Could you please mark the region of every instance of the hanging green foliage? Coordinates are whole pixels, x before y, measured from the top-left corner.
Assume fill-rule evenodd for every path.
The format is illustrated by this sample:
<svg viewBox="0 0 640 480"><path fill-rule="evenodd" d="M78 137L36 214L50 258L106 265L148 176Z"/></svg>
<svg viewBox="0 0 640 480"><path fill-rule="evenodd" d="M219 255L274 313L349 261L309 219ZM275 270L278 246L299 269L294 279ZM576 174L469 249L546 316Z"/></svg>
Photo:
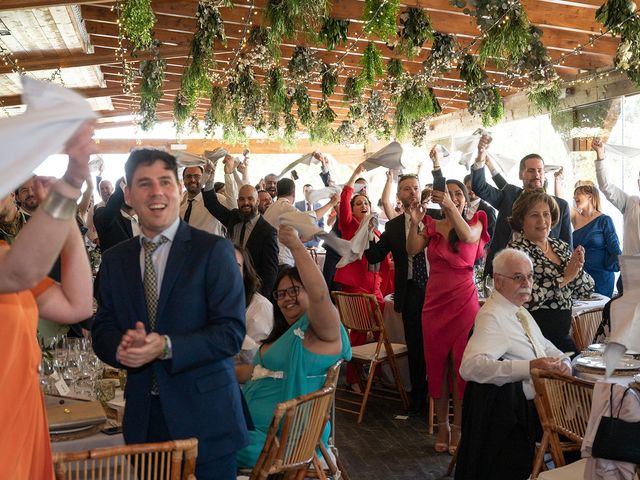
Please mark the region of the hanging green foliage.
<svg viewBox="0 0 640 480"><path fill-rule="evenodd" d="M259 24L258 26L253 26L249 33L248 40L248 55L253 65L258 65L265 69L272 65L275 61L279 60L281 55L280 48L280 44L274 42L273 38L269 33L269 29Z"/></svg>
<svg viewBox="0 0 640 480"><path fill-rule="evenodd" d="M615 66L625 72L630 80L632 80L636 85L640 86L640 30L636 33L632 34L633 38L628 37L628 33L623 34L621 41L618 47L615 59Z"/></svg>
<svg viewBox="0 0 640 480"><path fill-rule="evenodd" d="M338 82L338 70L327 64L323 64L322 73L321 84L322 94L324 99L330 97L334 92Z"/></svg>
<svg viewBox="0 0 640 480"><path fill-rule="evenodd" d="M412 121L410 126L411 138L412 144L417 147L421 147L423 144L429 130L429 124L428 119L421 119Z"/></svg>
<svg viewBox="0 0 640 480"><path fill-rule="evenodd" d="M271 68L267 74L267 100L269 111L275 114L279 114L283 110L285 101L286 92L284 79L280 68Z"/></svg>
<svg viewBox="0 0 640 480"><path fill-rule="evenodd" d="M348 28L350 24L350 20L344 20L327 17L324 20L318 35L320 40L326 47L328 51L332 51L339 45L347 42Z"/></svg>
<svg viewBox="0 0 640 480"><path fill-rule="evenodd" d="M537 110L542 113L547 112L554 112L559 108L560 85L558 81L556 81L549 84L543 83L535 85L528 93L528 98L531 103L536 106Z"/></svg>
<svg viewBox="0 0 640 480"><path fill-rule="evenodd" d="M292 95L286 95L283 111L284 121L285 126L284 131L283 140L287 143L293 144L295 141L295 137L297 125L296 119L292 112L293 102L294 104L294 99Z"/></svg>
<svg viewBox="0 0 640 480"><path fill-rule="evenodd" d="M223 141L228 144L232 145L241 144L245 144L248 140L245 125L239 117L236 109L233 106L230 111L229 119L223 126Z"/></svg>
<svg viewBox="0 0 640 480"><path fill-rule="evenodd" d="M308 82L313 75L320 70L322 63L317 57L314 51L307 47L301 46L296 46L291 58L288 63L289 77L295 82Z"/></svg>
<svg viewBox="0 0 640 480"><path fill-rule="evenodd" d="M270 35L273 41L280 44L283 37L289 39L294 38L297 30L313 35L319 30L321 19L325 18L328 12L329 3L328 0L267 0L264 12L264 15L270 26Z"/></svg>
<svg viewBox="0 0 640 480"><path fill-rule="evenodd" d="M151 46L153 39L152 33L156 20L151 4L151 0L125 0L120 4L119 17L119 21L124 35L137 50L146 50Z"/></svg>
<svg viewBox="0 0 640 480"><path fill-rule="evenodd" d="M174 100L173 108L174 124L177 132L182 132L186 123L189 119L192 113L196 107L200 96L207 90L209 83L206 77L190 74L185 69L181 81L181 86Z"/></svg>
<svg viewBox="0 0 640 480"><path fill-rule="evenodd" d="M435 114L434 96L428 87L414 77L410 77L406 81L400 94L396 100L395 105L395 124L396 136L399 138L404 138L408 132L411 122L415 120Z"/></svg>
<svg viewBox="0 0 640 480"><path fill-rule="evenodd" d="M527 52L530 38L529 27L529 22L526 13L519 4L508 10L500 9L495 24L482 39L479 49L479 57L482 64L486 64L486 61L490 58L494 59L498 65L505 65L512 61L521 59Z"/></svg>
<svg viewBox="0 0 640 480"><path fill-rule="evenodd" d="M297 106L297 111L298 117L302 125L309 126L312 120L311 103L308 93L307 87L303 84L298 84L295 89L293 97Z"/></svg>
<svg viewBox="0 0 640 480"><path fill-rule="evenodd" d="M221 86L214 86L211 90L209 108L204 117L205 127L205 135L209 137L213 135L216 127L224 125L228 121L227 102L227 94L225 88Z"/></svg>
<svg viewBox="0 0 640 480"><path fill-rule="evenodd" d="M390 136L391 130L389 123L386 118L389 110L389 102L376 90L372 90L368 99L365 105L366 119L366 130L380 139L385 139Z"/></svg>
<svg viewBox="0 0 640 480"><path fill-rule="evenodd" d="M140 102L139 113L141 118L140 125L143 131L147 131L151 130L157 121L156 112L157 105L163 94L163 84L165 76L166 61L160 57L158 49L156 47L154 57L151 59L140 62L140 74L142 78L140 86Z"/></svg>
<svg viewBox="0 0 640 480"><path fill-rule="evenodd" d="M344 91L345 101L348 103L356 102L360 101L362 93L364 89L364 85L360 76L358 77L348 77L345 82Z"/></svg>
<svg viewBox="0 0 640 480"><path fill-rule="evenodd" d="M475 58L470 54L466 54L463 58L462 62L457 66L460 72L460 77L465 83L465 87L468 91L482 86L486 81L486 75Z"/></svg>
<svg viewBox="0 0 640 480"><path fill-rule="evenodd" d="M248 122L257 129L259 125L264 125L264 114L266 107L267 101L262 89L254 76L253 70L238 64L234 73L227 86L228 96L230 102L235 110L235 117L240 123L244 124Z"/></svg>
<svg viewBox="0 0 640 480"><path fill-rule="evenodd" d="M365 21L364 32L368 35L374 35L384 39L395 37L397 30L396 19L398 15L400 6L399 0L365 0L364 5L364 9L363 20Z"/></svg>
<svg viewBox="0 0 640 480"><path fill-rule="evenodd" d="M320 100L317 104L317 112L315 117L308 129L311 141L315 143L331 143L334 139L334 133L331 127L332 124L336 118L336 114L331 108L329 104L326 100Z"/></svg>
<svg viewBox="0 0 640 480"><path fill-rule="evenodd" d="M621 25L631 16L633 15L636 7L635 3L630 0L607 0L604 4L597 9L595 16L596 20L609 30L612 35L617 35L625 31L625 25Z"/></svg>
<svg viewBox="0 0 640 480"><path fill-rule="evenodd" d="M394 78L398 78L402 76L404 72L404 68L402 62L399 58L390 58L387 64L387 75Z"/></svg>
<svg viewBox="0 0 640 480"><path fill-rule="evenodd" d="M527 75L531 83L539 83L552 82L558 80L558 75L556 71L546 48L543 44L541 38L543 33L542 30L532 25L529 29L529 42L527 54L520 58L511 62L510 71L523 76Z"/></svg>
<svg viewBox="0 0 640 480"><path fill-rule="evenodd" d="M480 115L482 118L482 123L485 127L493 125L500 121L504 115L504 109L501 96L498 89L489 85L484 85L474 89L469 93L468 110L472 115Z"/></svg>
<svg viewBox="0 0 640 480"><path fill-rule="evenodd" d="M410 59L419 54L425 41L434 39L434 32L430 20L428 16L422 8L410 7L400 15L399 47L401 52L406 54Z"/></svg>
<svg viewBox="0 0 640 480"><path fill-rule="evenodd" d="M365 86L366 85L372 87L374 86L376 77L384 75L384 66L381 54L379 50L373 42L369 42L364 52L361 62L362 70L360 76Z"/></svg>
<svg viewBox="0 0 640 480"><path fill-rule="evenodd" d="M434 40L428 57L423 64L425 70L432 73L439 72L447 72L451 70L454 60L456 54L457 44L454 36L438 32L434 32Z"/></svg>

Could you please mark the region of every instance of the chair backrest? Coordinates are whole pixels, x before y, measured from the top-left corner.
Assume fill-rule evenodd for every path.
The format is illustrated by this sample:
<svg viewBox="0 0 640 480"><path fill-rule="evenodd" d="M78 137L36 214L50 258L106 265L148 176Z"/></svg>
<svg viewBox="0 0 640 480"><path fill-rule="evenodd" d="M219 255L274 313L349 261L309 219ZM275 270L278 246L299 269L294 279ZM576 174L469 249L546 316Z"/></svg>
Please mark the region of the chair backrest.
<svg viewBox="0 0 640 480"><path fill-rule="evenodd" d="M116 478L124 480L186 480L194 476L197 453L197 438L191 439L103 448L80 452L58 453L53 454L54 469L56 480L85 480L101 478Z"/></svg>
<svg viewBox="0 0 640 480"><path fill-rule="evenodd" d="M351 330L362 332L373 332L384 331L384 325L383 318L376 298L373 294L355 293L349 293L333 291L332 296L339 311L341 320L345 327Z"/></svg>
<svg viewBox="0 0 640 480"><path fill-rule="evenodd" d="M578 351L585 350L593 341L597 331L602 321L603 312L602 308L577 315L572 318L572 335Z"/></svg>
<svg viewBox="0 0 640 480"><path fill-rule="evenodd" d="M532 369L532 378L536 393L535 403L543 429L548 429L555 434L563 435L577 443L581 443L585 434L591 409L594 384L590 382L571 376L564 375L552 372Z"/></svg>
<svg viewBox="0 0 640 480"><path fill-rule="evenodd" d="M320 441L328 420L341 364L341 359L328 370L324 386L318 390L278 404L268 431L263 449L252 472L251 479L265 479L270 475L282 472L297 470L306 470L313 461L317 447Z"/></svg>

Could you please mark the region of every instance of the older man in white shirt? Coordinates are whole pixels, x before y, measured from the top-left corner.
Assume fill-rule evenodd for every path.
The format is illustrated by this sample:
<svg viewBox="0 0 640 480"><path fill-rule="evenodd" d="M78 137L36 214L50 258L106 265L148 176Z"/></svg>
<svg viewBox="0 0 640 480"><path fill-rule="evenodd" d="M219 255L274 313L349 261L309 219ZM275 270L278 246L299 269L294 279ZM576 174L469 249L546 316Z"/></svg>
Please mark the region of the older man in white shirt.
<svg viewBox="0 0 640 480"><path fill-rule="evenodd" d="M531 470L533 455L533 424L537 421L531 401L535 396L530 373L533 368L567 374L571 372L570 362L553 344L544 337L533 318L522 306L529 300L533 283L532 264L526 253L513 249L504 249L495 256L493 262L494 291L477 315L473 333L465 350L460 369L461 376L467 381L501 387L512 384L514 388L489 397L484 390L481 395L465 395L465 403L469 401L477 405L464 405L463 422L459 464L462 460L462 470L456 473L456 479L495 479L515 480L527 478ZM491 437L491 427L479 440L472 437L470 430L474 430L490 416L496 430L502 429L495 437ZM491 446L492 450L498 457L495 462L478 455L478 441Z"/></svg>

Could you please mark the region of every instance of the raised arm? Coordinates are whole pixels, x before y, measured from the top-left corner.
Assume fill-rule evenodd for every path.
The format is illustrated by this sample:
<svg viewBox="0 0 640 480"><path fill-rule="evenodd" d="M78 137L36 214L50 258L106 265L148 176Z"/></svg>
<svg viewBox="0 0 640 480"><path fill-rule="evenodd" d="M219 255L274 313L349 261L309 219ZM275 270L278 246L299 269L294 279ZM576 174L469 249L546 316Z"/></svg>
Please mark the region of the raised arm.
<svg viewBox="0 0 640 480"><path fill-rule="evenodd" d="M322 180L325 187L329 187L331 184L331 176L328 165L328 159L322 153L318 152L313 153L314 158L318 159L321 163L321 169L320 176Z"/></svg>
<svg viewBox="0 0 640 480"><path fill-rule="evenodd" d="M386 173L386 181L382 193L381 202L382 200L382 206L386 217L390 220L398 216L398 213L395 211L394 206L391 202L391 191L393 183L393 172L390 168Z"/></svg>
<svg viewBox="0 0 640 480"><path fill-rule="evenodd" d="M226 155L223 160L224 168L225 197L224 206L231 210L237 207L237 200L239 188L238 180L235 176L235 159L230 155Z"/></svg>
<svg viewBox="0 0 640 480"><path fill-rule="evenodd" d="M314 211L318 220L321 220L324 215L340 202L340 195L336 194L331 197L331 199L327 203Z"/></svg>
<svg viewBox="0 0 640 480"><path fill-rule="evenodd" d="M35 180L36 192L42 203L14 240L12 247L0 254L0 293L15 292L31 288L44 278L50 270L68 237L70 229L78 230L75 221L77 199L80 195L80 187L89 173L88 159L94 148L92 137L93 131L93 122L84 123L65 146L70 159L64 178L51 185L47 195L45 186L52 181Z"/></svg>
<svg viewBox="0 0 640 480"><path fill-rule="evenodd" d="M471 167L471 175L472 189L477 195L495 208L498 208L503 199L503 194L502 190L492 186L486 182L484 165L487 158L486 152L490 141L483 136L478 147L478 154L475 162Z"/></svg>
<svg viewBox="0 0 640 480"><path fill-rule="evenodd" d="M627 200L628 200L629 195L609 181L606 169L605 158L604 144L599 138L595 138L592 142L592 148L596 153L596 174L599 187L608 201L612 203L620 212L624 213Z"/></svg>
<svg viewBox="0 0 640 480"><path fill-rule="evenodd" d="M406 242L407 255L415 255L425 249L428 245L428 241L418 230L419 225L422 223L426 210L424 206L420 204L416 204L411 206L409 210L410 218L410 225Z"/></svg>
<svg viewBox="0 0 640 480"><path fill-rule="evenodd" d="M446 217L451 223L460 241L467 243L474 243L478 241L482 232L482 226L480 222L478 222L471 226L467 223L458 210L458 209L447 192L442 192L434 190L432 194L433 201L440 205L446 216Z"/></svg>
<svg viewBox="0 0 640 480"><path fill-rule="evenodd" d="M87 215L89 211L91 204L91 199L93 194L94 186L92 176L89 174L86 178L86 188L82 195L79 203L77 209L79 215L85 223L87 220Z"/></svg>
<svg viewBox="0 0 640 480"><path fill-rule="evenodd" d="M308 316L313 332L320 341L331 343L341 340L339 314L332 302L328 289L321 272L309 254L294 228L282 225L279 228L279 241L291 250L301 279L309 299Z"/></svg>
<svg viewBox="0 0 640 480"><path fill-rule="evenodd" d="M207 163L204 168L204 187L202 192L203 202L208 211L224 225L228 228L232 211L219 202L217 195L214 189L214 165Z"/></svg>

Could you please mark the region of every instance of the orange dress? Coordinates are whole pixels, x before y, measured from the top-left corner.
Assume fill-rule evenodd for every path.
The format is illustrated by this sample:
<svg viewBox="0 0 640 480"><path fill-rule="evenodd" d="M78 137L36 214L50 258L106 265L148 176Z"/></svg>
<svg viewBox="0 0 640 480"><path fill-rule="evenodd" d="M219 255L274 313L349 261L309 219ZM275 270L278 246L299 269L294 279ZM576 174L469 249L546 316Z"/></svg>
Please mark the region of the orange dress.
<svg viewBox="0 0 640 480"><path fill-rule="evenodd" d="M15 480L48 480L54 478L47 421L43 397L39 384L38 370L41 358L41 352L37 342L38 307L35 298L53 284L52 280L47 278L33 289L14 293L0 294L0 471L3 478Z"/></svg>

